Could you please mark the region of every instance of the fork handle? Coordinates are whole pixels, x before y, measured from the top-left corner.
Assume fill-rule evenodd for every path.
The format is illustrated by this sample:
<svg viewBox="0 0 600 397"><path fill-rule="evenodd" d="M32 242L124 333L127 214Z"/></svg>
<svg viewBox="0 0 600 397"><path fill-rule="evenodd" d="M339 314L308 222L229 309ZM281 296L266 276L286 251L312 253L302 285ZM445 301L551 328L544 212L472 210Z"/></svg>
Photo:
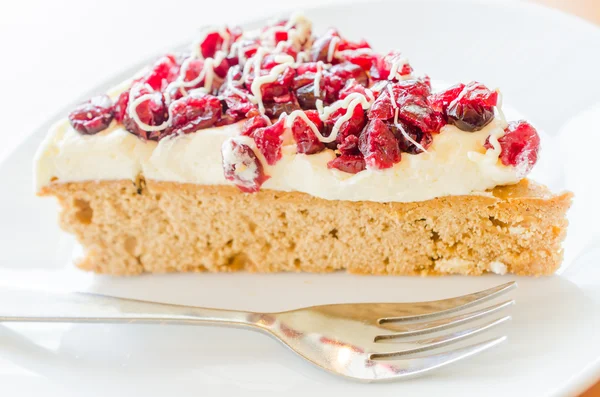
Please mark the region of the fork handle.
<svg viewBox="0 0 600 397"><path fill-rule="evenodd" d="M206 308L168 304L122 298L90 293L55 293L51 292L10 289L2 288L0 292L0 322L59 322L82 323L162 323L233 326L242 327L247 326L261 328L260 315L256 313Z"/></svg>

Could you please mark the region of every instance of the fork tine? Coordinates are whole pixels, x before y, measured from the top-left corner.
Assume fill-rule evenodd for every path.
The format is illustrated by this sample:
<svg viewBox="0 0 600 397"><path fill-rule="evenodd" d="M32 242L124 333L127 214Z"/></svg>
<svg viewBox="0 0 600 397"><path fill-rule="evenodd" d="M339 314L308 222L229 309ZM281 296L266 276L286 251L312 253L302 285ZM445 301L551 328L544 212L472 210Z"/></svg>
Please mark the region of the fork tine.
<svg viewBox="0 0 600 397"><path fill-rule="evenodd" d="M380 324L388 326L386 327L395 332L393 333L382 335L383 339L397 338L407 336L417 335L434 332L446 329L488 316L514 304L514 300L510 300L481 309L464 314L423 323L410 324L401 326L394 324L389 324L387 319L381 319Z"/></svg>
<svg viewBox="0 0 600 397"><path fill-rule="evenodd" d="M412 358L403 360L411 365L407 368L403 368L399 367L396 374L381 380L390 380L419 375L444 366L475 355L495 346L506 340L506 335L492 339L486 341L438 354L420 358Z"/></svg>
<svg viewBox="0 0 600 397"><path fill-rule="evenodd" d="M400 322L417 320L441 316L465 309L479 304L483 302L497 297L517 287L517 283L513 281L489 289L458 297L435 301L410 303L413 307L421 309L426 313L415 315L403 315L399 317L393 317L383 318L379 320L380 324L386 322Z"/></svg>
<svg viewBox="0 0 600 397"><path fill-rule="evenodd" d="M408 355L418 353L435 349L455 343L483 332L503 323L511 319L510 315L501 318L482 325L459 331L451 334L433 338L426 339L405 343L417 345L416 347L399 351L380 353L373 353L368 357L373 360L384 359L391 359ZM382 340L388 341L390 338L386 335L375 337L375 342Z"/></svg>

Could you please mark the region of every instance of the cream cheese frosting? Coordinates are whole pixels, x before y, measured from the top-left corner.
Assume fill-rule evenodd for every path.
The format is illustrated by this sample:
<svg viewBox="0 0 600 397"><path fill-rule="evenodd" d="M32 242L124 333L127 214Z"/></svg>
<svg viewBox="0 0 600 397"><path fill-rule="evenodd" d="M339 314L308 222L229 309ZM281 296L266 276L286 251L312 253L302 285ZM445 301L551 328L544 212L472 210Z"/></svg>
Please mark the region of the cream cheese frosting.
<svg viewBox="0 0 600 397"><path fill-rule="evenodd" d="M447 125L437 134L427 152L416 155L402 153L402 160L391 168L383 170L367 169L357 174L350 174L327 168L327 163L336 157L331 149L312 155L296 154L295 144L283 145L283 158L273 166L265 166L265 173L271 177L263 184L262 189L303 192L313 196L330 200L389 202L404 202L421 201L449 195L465 195L484 191L498 186L517 183L522 177L517 169L502 165L498 158L499 150L483 148L484 143L489 136L501 136L505 126L504 119L498 117L478 132L464 132L452 125ZM141 140L115 123L109 128L95 135L88 136L80 134L72 128L67 120L62 120L53 126L37 153L35 161L35 181L37 190L52 183L89 181L136 180L140 174L149 180L208 185L233 185L223 176L221 148L226 139L240 134L241 123L221 127L204 129L191 134L168 137L158 142Z"/></svg>

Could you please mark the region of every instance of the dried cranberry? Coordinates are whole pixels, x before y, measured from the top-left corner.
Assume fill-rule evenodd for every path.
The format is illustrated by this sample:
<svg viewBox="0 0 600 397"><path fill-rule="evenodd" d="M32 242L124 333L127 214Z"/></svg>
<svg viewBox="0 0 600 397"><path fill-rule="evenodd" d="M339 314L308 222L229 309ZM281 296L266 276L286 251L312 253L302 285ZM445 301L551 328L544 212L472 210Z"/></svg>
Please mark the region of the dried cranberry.
<svg viewBox="0 0 600 397"><path fill-rule="evenodd" d="M187 134L195 131L213 126L221 118L221 104L218 98L211 95L199 93L194 94L175 101L171 104L172 119L168 134L182 133Z"/></svg>
<svg viewBox="0 0 600 397"><path fill-rule="evenodd" d="M173 81L178 77L180 70L180 66L175 56L169 54L158 59L153 66L149 73L144 77L143 81L151 86L153 90L164 90L169 83Z"/></svg>
<svg viewBox="0 0 600 397"><path fill-rule="evenodd" d="M325 100L325 94L323 81L321 81L320 86L319 92L319 96L315 96L315 88L314 83L312 83L299 87L295 92L297 99L299 104L302 109L316 109L316 100Z"/></svg>
<svg viewBox="0 0 600 397"><path fill-rule="evenodd" d="M370 83L366 72L359 66L355 64L348 62L344 62L333 66L326 71L326 74L334 75L342 79L344 82L350 79L354 79L360 84L366 87Z"/></svg>
<svg viewBox="0 0 600 397"><path fill-rule="evenodd" d="M415 127L399 121L399 125L408 136L422 147L427 150L433 141L433 137L431 133L424 132ZM388 126L398 141L398 144L401 151L411 154L417 154L422 153L422 150L412 142L406 138L398 126L393 123L389 123Z"/></svg>
<svg viewBox="0 0 600 397"><path fill-rule="evenodd" d="M318 63L316 62L308 62L304 63L301 63L296 69L298 76L302 75L306 73L316 73L318 70Z"/></svg>
<svg viewBox="0 0 600 397"><path fill-rule="evenodd" d="M221 93L220 97L224 105L225 114L230 117L235 121L243 119L248 112L257 107L248 100L249 91L239 88L237 92L227 88ZM244 96L240 95L238 92L243 92Z"/></svg>
<svg viewBox="0 0 600 397"><path fill-rule="evenodd" d="M217 76L221 78L225 78L230 67L230 65L227 59L223 59L219 64L214 66L213 68L214 72Z"/></svg>
<svg viewBox="0 0 600 397"><path fill-rule="evenodd" d="M346 83L343 89L339 93L339 98L340 100L344 99L348 96L353 93L357 93L361 94L367 98L369 97L365 87L357 82L355 79L349 79Z"/></svg>
<svg viewBox="0 0 600 397"><path fill-rule="evenodd" d="M384 122L378 119L375 119L370 121L360 135L359 147L360 151L364 156L366 165L372 168L379 169L383 169L390 168L401 160L401 156L397 139Z"/></svg>
<svg viewBox="0 0 600 397"><path fill-rule="evenodd" d="M236 138L230 138L223 143L222 148L222 159L225 179L233 183L242 191L248 193L258 192L261 186L270 177L265 174L263 166L250 146L240 142L236 141Z"/></svg>
<svg viewBox="0 0 600 397"><path fill-rule="evenodd" d="M449 103L446 112L449 122L455 125L460 129L464 131L472 132L480 130L488 124L494 117L493 106L497 104L498 93L490 90L482 84L475 82L471 82L465 86L456 98Z"/></svg>
<svg viewBox="0 0 600 397"><path fill-rule="evenodd" d="M275 43L278 43L282 41L287 41L288 39L288 32L286 31L276 31L274 34L274 39Z"/></svg>
<svg viewBox="0 0 600 397"><path fill-rule="evenodd" d="M263 116L255 116L250 118L243 123L241 131L241 135L253 137L254 131L260 128L264 128L268 126L268 123Z"/></svg>
<svg viewBox="0 0 600 397"><path fill-rule="evenodd" d="M311 60L315 62L318 61L322 61L326 63L331 63L333 59L328 59L330 52L331 42L335 37L339 38L339 33L333 29L329 29L326 33L319 37L315 40L310 51ZM331 48L334 53L336 48ZM335 45L332 47L336 47Z"/></svg>
<svg viewBox="0 0 600 397"><path fill-rule="evenodd" d="M383 92L387 90L387 85L392 83L390 81L386 80L380 80L382 81L377 81L372 84L370 88L375 98L378 98Z"/></svg>
<svg viewBox="0 0 600 397"><path fill-rule="evenodd" d="M407 96L402 99L399 108L399 118L424 132L433 133L437 133L445 124L442 114L433 110L429 105L425 98L416 96Z"/></svg>
<svg viewBox="0 0 600 397"><path fill-rule="evenodd" d="M459 94L464 90L465 84L459 83L443 91L436 93L432 94L428 97L428 101L433 109L439 112L446 112L448 106L453 100L457 98Z"/></svg>
<svg viewBox="0 0 600 397"><path fill-rule="evenodd" d="M345 39L341 39L338 45L338 50L341 51L351 50L364 49L370 49L371 47L367 41L363 39L362 39L358 42L352 42Z"/></svg>
<svg viewBox="0 0 600 397"><path fill-rule="evenodd" d="M327 167L330 169L334 168L347 173L355 174L364 170L366 167L365 158L361 155L356 155L342 154L342 155L334 159L327 164Z"/></svg>
<svg viewBox="0 0 600 397"><path fill-rule="evenodd" d="M370 107L368 115L369 119L375 119L388 120L393 118L394 116L395 107L393 106L388 89L383 89L374 102Z"/></svg>
<svg viewBox="0 0 600 397"><path fill-rule="evenodd" d="M371 78L375 80L385 80L389 78L394 63L401 63L396 72L402 76L407 76L412 73L413 69L399 52L393 51L384 56L375 56L370 72ZM394 79L397 76L393 76Z"/></svg>
<svg viewBox="0 0 600 397"><path fill-rule="evenodd" d="M114 115L112 106L112 102L108 96L103 95L92 98L86 102L76 107L68 116L70 122L73 128L80 133L90 135L95 134L107 128L113 119Z"/></svg>
<svg viewBox="0 0 600 397"><path fill-rule="evenodd" d="M271 119L278 118L284 113L289 114L296 110L301 110L301 108L297 102L287 102L283 103L271 102L265 102L264 105L265 111L265 115Z"/></svg>
<svg viewBox="0 0 600 397"><path fill-rule="evenodd" d="M432 113L432 110L425 99L430 93L430 88L423 80L407 80L401 82L381 84L377 89L380 93L370 109L369 114L369 118L376 119L388 120L393 118L396 107L400 108L400 113L402 116L402 107L416 102L429 113ZM395 107L390 96L390 90L392 91L394 100L396 105ZM436 128L435 124L430 128ZM406 111L410 112L410 108Z"/></svg>
<svg viewBox="0 0 600 397"><path fill-rule="evenodd" d="M131 89L132 97L128 98L132 102L143 95L151 94L149 98L139 103L133 111L136 112L141 122L150 126L158 126L164 123L168 116L168 111L162 94L158 92L150 92L145 87L135 84ZM143 139L148 140L158 140L161 135L161 131L146 131L141 128L133 118L126 112L124 116L123 123L126 129L133 134L138 136Z"/></svg>
<svg viewBox="0 0 600 397"><path fill-rule="evenodd" d="M122 122L125 116L129 99L129 90L128 90L121 93L118 98L114 106L114 117L117 122Z"/></svg>
<svg viewBox="0 0 600 397"><path fill-rule="evenodd" d="M269 165L273 165L282 157L281 150L283 140L282 137L284 130L284 120L281 120L271 126L253 129L252 136L258 148L264 156Z"/></svg>
<svg viewBox="0 0 600 397"><path fill-rule="evenodd" d="M354 108L352 115L349 119L341 124L337 134L336 140L325 145L331 149L336 149L339 144L343 144L346 138L347 137L352 135L359 136L367 121L364 111L360 105ZM339 118L346 114L347 110L342 108L340 108L329 117L324 123L323 136L328 137L331 133L335 124Z"/></svg>
<svg viewBox="0 0 600 397"><path fill-rule="evenodd" d="M431 92L431 87L424 80L418 79L412 79L396 82L391 85L393 91L396 98L401 98L402 96L409 95L424 97L430 96Z"/></svg>
<svg viewBox="0 0 600 397"><path fill-rule="evenodd" d="M356 154L360 154L359 147L359 137L355 135L348 135L340 139L338 139L339 143L337 146L337 150L342 154L350 154L354 155Z"/></svg>
<svg viewBox="0 0 600 397"><path fill-rule="evenodd" d="M466 104L461 102L457 102L448 108L447 114L449 122L453 124L463 131L472 132L481 130L484 127L494 118L494 114L493 109L474 104Z"/></svg>
<svg viewBox="0 0 600 397"><path fill-rule="evenodd" d="M514 122L510 122L508 126L505 130L505 135L498 139L501 148L500 159L504 165L516 167L520 175L524 176L528 173L536 163L540 144L540 139L538 134L534 127L524 120ZM484 146L488 149L492 148L488 137Z"/></svg>
<svg viewBox="0 0 600 397"><path fill-rule="evenodd" d="M296 117L292 126L292 134L296 142L297 150L298 153L311 154L317 153L323 150L325 146L318 138L302 117ZM323 123L320 119L317 111L313 110L308 110L304 112L308 119L314 124L317 129L321 132L323 128Z"/></svg>
<svg viewBox="0 0 600 397"><path fill-rule="evenodd" d="M217 51L221 49L224 41L222 37L219 32L209 32L200 44L200 52L204 58L214 58Z"/></svg>
<svg viewBox="0 0 600 397"><path fill-rule="evenodd" d="M295 74L294 69L288 67L280 74L279 74L274 82L264 84L260 86L263 101L270 100L275 97L279 97L289 93L294 81ZM251 87L254 80L254 74L250 73L245 81L246 87ZM261 70L260 74L263 76L269 74L269 70Z"/></svg>
<svg viewBox="0 0 600 397"><path fill-rule="evenodd" d="M367 53L360 51L354 51L349 53L345 53L342 59L346 61L350 62L361 67L365 71L370 71L373 66L374 62L376 61L376 57L371 53Z"/></svg>
<svg viewBox="0 0 600 397"><path fill-rule="evenodd" d="M326 104L330 104L334 102L338 99L339 93L345 84L345 80L337 75L326 72L324 72L321 80L322 82L321 86L322 88L321 96L325 95L324 96L324 101Z"/></svg>

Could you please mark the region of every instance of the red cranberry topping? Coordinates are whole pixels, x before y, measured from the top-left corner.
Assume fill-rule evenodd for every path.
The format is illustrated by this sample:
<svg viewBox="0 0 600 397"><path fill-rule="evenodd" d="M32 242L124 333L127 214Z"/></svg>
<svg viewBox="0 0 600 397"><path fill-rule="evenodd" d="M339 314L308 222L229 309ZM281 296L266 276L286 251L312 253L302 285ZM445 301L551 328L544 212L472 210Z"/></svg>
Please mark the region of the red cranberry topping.
<svg viewBox="0 0 600 397"><path fill-rule="evenodd" d="M317 153L325 149L325 145L320 141L313 131L301 117L296 117L292 126L292 133L297 145L297 153L312 154ZM317 128L321 133L323 129L323 123L320 119L317 111L313 110L308 110L304 112L307 117Z"/></svg>
<svg viewBox="0 0 600 397"><path fill-rule="evenodd" d="M375 119L370 121L360 135L359 147L360 151L364 156L366 165L372 168L379 169L384 169L389 168L401 160L401 156L397 139L384 122L378 119Z"/></svg>
<svg viewBox="0 0 600 397"><path fill-rule="evenodd" d="M140 121L150 126L160 126L168 117L168 110L164 100L164 96L159 92L152 93L143 87L141 89L137 84L133 86L131 91L136 94L128 99L132 102L143 95L148 94L152 94L152 96L138 104L133 111L137 112ZM126 129L133 134L138 136L143 139L148 140L158 140L162 134L158 131L146 131L139 127L134 119L126 112L124 116L123 123Z"/></svg>
<svg viewBox="0 0 600 397"><path fill-rule="evenodd" d="M403 130L413 141L417 143L426 150L427 150L433 141L433 137L431 133L423 132L417 128L399 121L399 123ZM389 123L388 126L398 141L399 148L403 152L411 154L418 154L424 151L408 139L407 139L398 126L393 123Z"/></svg>
<svg viewBox="0 0 600 397"><path fill-rule="evenodd" d="M345 82L347 80L353 78L360 84L364 86L368 86L369 80L367 75L365 71L359 66L349 62L345 62L333 66L326 71L327 75L328 74L334 75L340 78Z"/></svg>
<svg viewBox="0 0 600 397"><path fill-rule="evenodd" d="M108 96L103 95L92 98L86 102L76 107L68 116L70 122L73 128L80 133L90 135L95 134L107 128L113 119L114 115L112 106L112 102Z"/></svg>
<svg viewBox="0 0 600 397"><path fill-rule="evenodd" d="M363 39L357 42L352 42L345 39L341 39L338 45L338 50L341 51L353 50L364 49L370 49L371 47L367 41Z"/></svg>
<svg viewBox="0 0 600 397"><path fill-rule="evenodd" d="M425 98L414 96L403 97L401 105L399 107L399 118L424 132L431 133L438 133L445 123L441 113L436 112L430 107Z"/></svg>
<svg viewBox="0 0 600 397"><path fill-rule="evenodd" d="M356 106L353 111L352 115L349 120L346 121L341 124L337 134L336 140L325 145L331 149L336 149L339 144L343 144L348 136L354 135L355 136L359 136L367 121L364 111L361 106ZM329 117L324 123L324 127L323 136L328 137L331 133L335 124L339 118L346 114L347 109L340 108Z"/></svg>
<svg viewBox="0 0 600 397"><path fill-rule="evenodd" d="M519 171L519 174L523 176L530 172L537 160L540 143L540 139L538 134L534 127L524 120L514 122L510 122L508 126L505 130L505 135L498 139L501 147L500 159L504 165L516 167ZM488 149L492 148L488 138L484 146Z"/></svg>
<svg viewBox="0 0 600 397"><path fill-rule="evenodd" d="M356 155L342 154L342 155L329 162L327 165L329 169L333 168L348 173L355 174L359 172L364 170L366 167L365 158L361 155Z"/></svg>
<svg viewBox="0 0 600 397"><path fill-rule="evenodd" d="M114 117L117 122L123 122L127 108L128 103L129 99L129 90L128 90L121 93L118 98L114 106Z"/></svg>
<svg viewBox="0 0 600 397"><path fill-rule="evenodd" d="M475 82L471 82L460 92L458 96L449 103L446 112L449 122L455 125L461 130L471 132L477 131L489 124L494 117L493 106L497 104L498 93L490 90L482 84Z"/></svg>
<svg viewBox="0 0 600 397"><path fill-rule="evenodd" d="M411 119L416 117L409 115L418 109L420 113L437 114L431 108L425 99L430 93L430 89L428 85L421 80L409 80L396 83L388 83L385 87L378 87L380 93L376 100L371 107L369 113L369 118L374 119L391 120L394 116L395 108L400 108L399 113L403 115L402 106L411 106L417 102L420 108L416 109L410 108L405 110L407 118ZM437 119L430 123L426 122L431 125L427 130L438 128ZM390 87L393 94L396 106L395 107L390 97ZM429 116L436 118L435 116Z"/></svg>
<svg viewBox="0 0 600 397"><path fill-rule="evenodd" d="M347 135L337 140L339 143L337 146L337 150L342 154L349 154L356 155L360 154L359 147L359 137L355 135Z"/></svg>
<svg viewBox="0 0 600 397"><path fill-rule="evenodd" d="M253 138L258 148L264 156L269 165L274 165L281 157L282 136L284 131L284 120L281 120L271 126L267 126L266 120L262 116L257 116L245 122L242 128L242 135L249 136Z"/></svg>
<svg viewBox="0 0 600 397"><path fill-rule="evenodd" d="M428 97L428 101L433 109L439 112L445 113L449 104L455 99L457 98L459 94L464 90L465 84L459 83L441 92L432 94Z"/></svg>
<svg viewBox="0 0 600 397"><path fill-rule="evenodd" d="M164 90L168 84L176 79L179 74L180 66L175 56L169 54L158 59L148 74L144 77L143 81L151 86L153 90Z"/></svg>
<svg viewBox="0 0 600 397"><path fill-rule="evenodd" d="M214 58L217 51L223 49L223 45L225 41L219 32L213 32L208 33L200 44L200 52L204 58ZM231 43L232 36L232 32L226 27L226 34L230 36L229 42ZM241 35L241 32L237 32L238 35Z"/></svg>
<svg viewBox="0 0 600 397"><path fill-rule="evenodd" d="M204 128L212 127L221 118L221 104L218 98L211 95L199 93L195 93L175 101L171 105L172 118L171 125L167 134L172 134L181 133L188 134Z"/></svg>
<svg viewBox="0 0 600 397"><path fill-rule="evenodd" d="M326 93L323 80L322 79L319 85L318 97L315 94L314 77L311 82L296 89L295 94L298 101L299 105L302 109L316 109L316 101L319 100L326 101Z"/></svg>
<svg viewBox="0 0 600 397"><path fill-rule="evenodd" d="M295 73L294 69L288 67L282 73L278 75L276 81L261 85L261 92L263 101L267 101L272 99L275 97L279 97L289 93L294 81ZM251 87L254 80L254 74L252 73L247 76L245 84L249 88ZM268 75L271 71L262 69L260 73L261 76Z"/></svg>
<svg viewBox="0 0 600 397"><path fill-rule="evenodd" d="M260 116L255 116L250 118L243 123L241 131L241 135L252 137L254 133L254 131L260 128L264 128L268 126L268 122L264 117Z"/></svg>
<svg viewBox="0 0 600 397"><path fill-rule="evenodd" d="M396 72L402 76L406 76L411 74L413 70L411 66L405 61L403 62L404 58L399 52L393 51L384 56L376 55L374 58L373 64L370 70L370 76L375 80L385 80L389 78L394 63L398 63L402 62Z"/></svg>
<svg viewBox="0 0 600 397"><path fill-rule="evenodd" d="M310 53L312 62L321 61L328 63L332 62L334 59L328 59L330 52L331 42L334 38L334 37L339 39L339 33L334 29L330 29L324 34L316 39L313 44ZM334 53L337 46L334 45L332 49Z"/></svg>
<svg viewBox="0 0 600 397"><path fill-rule="evenodd" d="M282 96L273 98L272 100L264 103L265 111L266 116L272 119L278 118L284 113L289 114L296 110L300 110L301 108L294 94L293 93L289 93Z"/></svg>
<svg viewBox="0 0 600 397"><path fill-rule="evenodd" d="M339 93L339 98L340 100L344 99L348 96L353 93L357 93L361 94L367 98L369 98L369 94L367 94L366 87L358 83L355 79L349 79L346 83L344 87Z"/></svg>
<svg viewBox="0 0 600 397"><path fill-rule="evenodd" d="M270 177L265 174L263 166L252 149L246 144L236 142L233 138L225 141L222 147L222 156L224 173L226 180L233 182L241 191L248 193L258 192L261 186Z"/></svg>

